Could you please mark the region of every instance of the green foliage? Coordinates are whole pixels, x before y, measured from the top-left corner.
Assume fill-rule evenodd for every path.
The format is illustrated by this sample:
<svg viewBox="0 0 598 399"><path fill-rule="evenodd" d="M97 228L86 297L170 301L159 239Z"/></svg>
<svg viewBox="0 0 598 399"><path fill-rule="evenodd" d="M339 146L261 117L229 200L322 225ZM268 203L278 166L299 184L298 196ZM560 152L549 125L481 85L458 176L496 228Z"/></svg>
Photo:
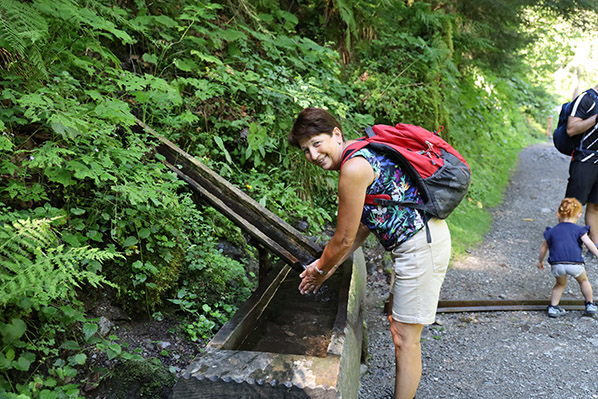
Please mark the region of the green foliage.
<svg viewBox="0 0 598 399"><path fill-rule="evenodd" d="M81 303L75 302L71 304L57 303L42 307L36 311L23 312L20 316L11 317L5 314L0 317L0 331L2 335L3 348L0 354L0 396L10 398L80 398L81 382L85 383L90 356L102 354L111 360L139 360L140 356L126 351L115 341L116 337L103 337L98 334L97 320L85 318Z"/></svg>
<svg viewBox="0 0 598 399"><path fill-rule="evenodd" d="M83 283L96 287L100 284L110 283L98 273L102 262L116 258L116 254L90 247L68 248L58 242L58 238L51 229L51 220L44 219L30 220L15 220L10 223L6 221L6 215L1 219L0 232L0 267L0 307L5 309L12 304L26 310L37 309L58 299L73 298L75 289L80 288Z"/></svg>
<svg viewBox="0 0 598 399"><path fill-rule="evenodd" d="M184 326L184 330L189 336L192 341L196 342L202 340L207 343L219 328L233 315L236 310L236 308L226 304L222 305L222 312L219 304L215 304L213 308L206 304L202 305L202 313L195 317L193 319L190 323Z"/></svg>
<svg viewBox="0 0 598 399"><path fill-rule="evenodd" d="M394 15L400 15L403 23L399 24L390 21L378 38L369 43L361 49L359 66L352 77L359 92L358 96L365 113L373 116L376 123L394 124L400 121L423 126L434 131L440 125L448 125L449 122L444 103L448 86L452 84L459 75L452 62L449 44L443 34L444 26L451 28L451 21L445 14L438 12L430 12L424 5L417 3L412 7L407 7L401 3L397 3L392 10Z"/></svg>
<svg viewBox="0 0 598 399"><path fill-rule="evenodd" d="M54 231L62 216L51 219L20 219L18 214L5 212L0 221L0 275L0 331L3 345L0 354L0 394L9 397L79 397L79 386L71 382L83 371L88 359L87 352L95 349L106 352L109 357L116 346L96 335L98 328L94 321L86 319L76 298L77 290L102 284L113 285L100 274L103 263L118 258L118 254L94 248L85 247L69 248L62 244ZM129 357L119 351L118 356Z"/></svg>
<svg viewBox="0 0 598 399"><path fill-rule="evenodd" d="M15 68L23 73L35 71L47 78L47 72L42 57L41 49L48 36L48 25L45 19L33 7L26 3L14 0L0 0L0 49L6 50L5 67L8 69Z"/></svg>

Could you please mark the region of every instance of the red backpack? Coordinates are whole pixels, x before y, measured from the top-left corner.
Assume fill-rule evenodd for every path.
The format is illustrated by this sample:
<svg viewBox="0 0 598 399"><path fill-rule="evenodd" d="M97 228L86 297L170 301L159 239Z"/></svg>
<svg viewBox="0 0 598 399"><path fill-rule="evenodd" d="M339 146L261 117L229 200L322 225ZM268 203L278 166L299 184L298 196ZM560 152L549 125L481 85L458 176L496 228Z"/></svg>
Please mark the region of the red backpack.
<svg viewBox="0 0 598 399"><path fill-rule="evenodd" d="M424 204L396 201L386 194L366 195L365 204L378 205L392 204L407 206L424 211L425 214L442 219L447 218L464 197L470 184L471 174L469 166L461 154L439 136L421 127L400 123L395 126L377 125L365 129L367 136L346 147L343 153L341 166L356 151L367 146L379 153L384 153L391 157L402 170L408 174L418 189Z"/></svg>

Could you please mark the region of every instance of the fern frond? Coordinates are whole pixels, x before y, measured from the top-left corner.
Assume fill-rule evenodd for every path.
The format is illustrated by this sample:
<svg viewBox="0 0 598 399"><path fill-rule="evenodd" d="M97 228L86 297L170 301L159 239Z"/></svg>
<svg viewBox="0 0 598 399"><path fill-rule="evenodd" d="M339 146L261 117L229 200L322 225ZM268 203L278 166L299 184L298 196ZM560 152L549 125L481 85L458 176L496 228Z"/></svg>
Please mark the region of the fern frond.
<svg viewBox="0 0 598 399"><path fill-rule="evenodd" d="M11 48L23 55L26 48L30 45L45 41L48 35L48 25L44 17L35 9L26 3L15 0L0 0L0 21L2 22L0 30L0 39L5 38L15 46Z"/></svg>
<svg viewBox="0 0 598 399"><path fill-rule="evenodd" d="M50 227L51 219L31 219L14 221L10 224L0 225L0 238L5 238L0 247L0 307L4 307L9 304L17 304L22 303L24 299L33 307L46 305L57 299L73 297L75 288L79 288L83 284L89 284L95 287L101 284L113 285L102 276L81 267L86 262L93 261L102 262L113 259L120 255L94 248L85 247L75 248L66 248L62 245L58 245L58 238Z"/></svg>
<svg viewBox="0 0 598 399"><path fill-rule="evenodd" d="M0 45L18 53L23 55L26 45L23 39L19 34L17 24L12 22L14 8L12 7L14 2L7 0L0 0Z"/></svg>
<svg viewBox="0 0 598 399"><path fill-rule="evenodd" d="M8 53L34 67L45 75L47 74L46 69L41 54L41 44L48 38L48 25L44 17L30 5L16 0L0 0L0 46L6 49Z"/></svg>
<svg viewBox="0 0 598 399"><path fill-rule="evenodd" d="M22 220L13 222L12 225L6 224L0 227L0 239L2 239L2 244L0 244L0 264L5 267L14 271L18 271L21 265L31 260L33 251L37 247L47 247L58 239L50 229L48 223L43 223L37 220Z"/></svg>

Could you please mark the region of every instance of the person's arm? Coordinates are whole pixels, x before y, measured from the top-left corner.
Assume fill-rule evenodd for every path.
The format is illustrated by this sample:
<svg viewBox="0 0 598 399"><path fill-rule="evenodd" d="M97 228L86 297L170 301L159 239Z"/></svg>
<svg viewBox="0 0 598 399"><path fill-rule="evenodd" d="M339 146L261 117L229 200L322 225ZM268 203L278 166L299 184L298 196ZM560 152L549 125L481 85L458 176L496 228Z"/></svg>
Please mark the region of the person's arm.
<svg viewBox="0 0 598 399"><path fill-rule="evenodd" d="M598 249L595 244L592 241L588 234L586 232L581 238L582 241L588 249L594 256L598 258Z"/></svg>
<svg viewBox="0 0 598 399"><path fill-rule="evenodd" d="M579 117L569 116L567 123L567 133L569 136L573 136L581 134L585 132L598 123L598 113L584 120Z"/></svg>
<svg viewBox="0 0 598 399"><path fill-rule="evenodd" d="M361 157L355 157L346 162L341 169L338 188L339 200L337 219L337 226L333 236L326 246L321 257L308 266L300 275L302 279L299 288L302 294L313 292L317 292L321 284L329 277L328 272L343 262L363 241L367 236L364 231L360 229L360 223L367 188L374 179L374 172L368 161Z"/></svg>
<svg viewBox="0 0 598 399"><path fill-rule="evenodd" d="M334 267L334 270L344 263L349 256L356 250L360 247L369 235L371 231L364 224L360 224L358 230L355 240L351 248L340 260Z"/></svg>
<svg viewBox="0 0 598 399"><path fill-rule="evenodd" d="M546 241L544 241L540 249L539 258L539 260L537 264L538 269L543 270L544 268L544 260L549 248L548 249L548 245Z"/></svg>
<svg viewBox="0 0 598 399"><path fill-rule="evenodd" d="M370 232L369 228L363 224L360 223L356 237L352 247L342 259L340 260L339 265L345 262L346 259L356 250L360 247L367 238L369 236Z"/></svg>
<svg viewBox="0 0 598 399"><path fill-rule="evenodd" d="M356 249L360 247L370 233L370 231L365 225L361 224L358 231L356 238L352 247L342 259L326 273L323 274L324 277L314 290L314 293L318 291L321 284L335 273L336 271ZM317 267L318 260L313 261L311 265L306 266L306 269L310 267Z"/></svg>

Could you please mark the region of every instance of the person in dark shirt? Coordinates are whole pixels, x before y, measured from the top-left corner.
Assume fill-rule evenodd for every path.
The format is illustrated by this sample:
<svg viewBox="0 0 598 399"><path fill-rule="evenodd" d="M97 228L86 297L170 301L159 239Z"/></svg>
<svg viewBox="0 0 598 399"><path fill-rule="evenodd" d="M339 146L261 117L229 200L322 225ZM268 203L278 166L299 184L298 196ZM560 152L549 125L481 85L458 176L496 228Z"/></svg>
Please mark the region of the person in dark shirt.
<svg viewBox="0 0 598 399"><path fill-rule="evenodd" d="M547 311L549 317L558 317L567 313L559 304L562 294L567 283L567 275L570 275L576 279L580 286L581 291L585 299L585 308L588 315L596 314L597 308L593 300L593 291L585 270L582 254L582 243L586 246L591 253L598 258L598 250L596 246L588 236L589 226L581 226L576 224L582 213L582 205L576 198L564 198L561 203L557 212L559 223L551 228L547 226L544 236L545 240L540 250L537 266L540 270L544 270L544 262L547 252L549 252L548 262L551 266L552 273L556 281L551 293L551 299Z"/></svg>
<svg viewBox="0 0 598 399"><path fill-rule="evenodd" d="M586 204L585 223L590 226L590 237L594 243L598 243L598 105L594 99L596 96L590 95L591 91L598 91L598 85L582 93L574 99L571 113L568 117L567 128L567 135L572 136L581 135L581 149L574 151L569 168L569 178L565 196L577 198L582 204Z"/></svg>

